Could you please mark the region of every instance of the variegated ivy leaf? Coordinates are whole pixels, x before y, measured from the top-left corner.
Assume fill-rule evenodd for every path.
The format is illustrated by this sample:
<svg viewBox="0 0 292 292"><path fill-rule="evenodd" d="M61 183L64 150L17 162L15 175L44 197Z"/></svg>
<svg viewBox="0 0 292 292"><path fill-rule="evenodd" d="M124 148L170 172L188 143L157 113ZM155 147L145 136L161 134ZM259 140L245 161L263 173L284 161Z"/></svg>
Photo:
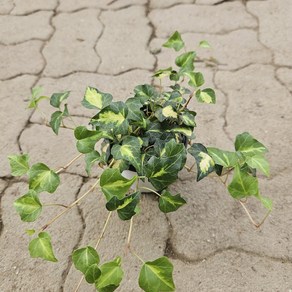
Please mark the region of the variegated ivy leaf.
<svg viewBox="0 0 292 292"><path fill-rule="evenodd" d="M78 140L76 144L78 151L82 153L89 153L93 151L94 151L95 144L102 138L112 138L107 132L99 130L99 129L92 131L83 126L78 126L80 127L75 128L74 133L76 139Z"/></svg>
<svg viewBox="0 0 292 292"><path fill-rule="evenodd" d="M193 71L194 69L194 62L196 55L197 54L193 51L188 52L184 53L183 54L179 56L175 59L175 64L182 69L180 69L180 74L183 74L184 72Z"/></svg>
<svg viewBox="0 0 292 292"><path fill-rule="evenodd" d="M206 88L208 89L201 90L197 90L196 93L196 97L199 102L211 104L215 104L216 102L216 96L214 90L210 88Z"/></svg>
<svg viewBox="0 0 292 292"><path fill-rule="evenodd" d="M109 211L112 211L117 210L118 215L121 220L129 220L135 215L136 215L137 206L140 200L141 193L138 191L139 192L132 193L132 194L121 199L119 199L115 196L113 197L107 202L106 207Z"/></svg>
<svg viewBox="0 0 292 292"><path fill-rule="evenodd" d="M159 198L159 208L162 212L167 213L176 211L178 209L185 204L186 204L186 201L179 195L181 194L173 195L169 192L170 191L164 190Z"/></svg>
<svg viewBox="0 0 292 292"><path fill-rule="evenodd" d="M215 167L215 163L211 156L209 155L207 150L203 145L199 143L194 143L196 144L192 144L188 151L191 155L195 158L197 167L197 181L201 180L202 179L212 172L213 172Z"/></svg>
<svg viewBox="0 0 292 292"><path fill-rule="evenodd" d="M108 131L112 131L115 134L124 134L128 133L129 122L128 122L127 118L128 110L126 105L122 102L112 102L110 105L102 110L96 115L92 118L90 123L103 129Z"/></svg>
<svg viewBox="0 0 292 292"><path fill-rule="evenodd" d="M56 190L60 183L60 180L59 175L49 168L49 167L42 163L37 163L32 166L28 172L29 182L29 188L37 192L48 191L46 192L52 193Z"/></svg>
<svg viewBox="0 0 292 292"><path fill-rule="evenodd" d="M168 105L162 108L161 108L155 112L155 115L160 122L164 121L166 119L177 119L177 111L176 113L171 105Z"/></svg>
<svg viewBox="0 0 292 292"><path fill-rule="evenodd" d="M163 45L163 47L172 48L176 51L177 51L181 50L184 46L185 45L183 41L179 32L177 31L175 31Z"/></svg>
<svg viewBox="0 0 292 292"><path fill-rule="evenodd" d="M39 200L37 193L33 190L29 190L29 192L16 200L14 203L14 206L16 210L19 214L21 218L22 221L28 222L32 222L36 220L39 216L41 213L42 209L42 205L40 201Z"/></svg>
<svg viewBox="0 0 292 292"><path fill-rule="evenodd" d="M137 179L137 176L135 176L131 179L129 180L123 177L120 172L119 169L113 169L109 168L109 169L104 170L100 178L100 183L101 189L107 200L108 201L114 196L118 198L119 199L123 199L125 195L132 185Z"/></svg>
<svg viewBox="0 0 292 292"><path fill-rule="evenodd" d="M164 148L160 149L160 157L153 156L145 163L144 168L145 174L151 183L156 189L161 190L163 189L175 181L177 178L178 173L182 168L185 163L186 157L186 151L184 145L181 143L176 143L174 138L165 144Z"/></svg>
<svg viewBox="0 0 292 292"><path fill-rule="evenodd" d="M178 172L181 165L181 158L170 160L164 159L166 158L160 158L152 156L147 162L144 167L145 174L147 178L148 178L150 182L157 190L161 190L165 188L175 181L176 180L178 176Z"/></svg>
<svg viewBox="0 0 292 292"><path fill-rule="evenodd" d="M246 156L251 156L265 153L268 151L266 147L247 132L245 132L236 136L235 147L236 151L240 151L242 153Z"/></svg>
<svg viewBox="0 0 292 292"><path fill-rule="evenodd" d="M99 109L99 110L103 109L109 105L111 104L113 98L111 94L105 93L104 93L93 87L88 86L86 89L83 101L82 100L82 105L87 108L92 109Z"/></svg>
<svg viewBox="0 0 292 292"><path fill-rule="evenodd" d="M52 248L51 239L50 235L46 232L39 232L38 237L30 241L29 245L29 249L30 255L33 258L40 258L44 259L48 261L56 262L58 261L55 256Z"/></svg>
<svg viewBox="0 0 292 292"><path fill-rule="evenodd" d="M179 117L181 122L185 125L191 127L195 127L196 125L195 120L196 112L192 111L186 111L186 110L182 112Z"/></svg>
<svg viewBox="0 0 292 292"><path fill-rule="evenodd" d="M172 128L165 131L168 132L178 133L182 134L188 138L191 139L193 138L193 128L191 127L176 126Z"/></svg>
<svg viewBox="0 0 292 292"><path fill-rule="evenodd" d="M52 94L51 98L50 99L50 103L53 107L60 108L61 103L66 99L67 99L70 93L70 91L66 91L61 93L56 93Z"/></svg>
<svg viewBox="0 0 292 292"><path fill-rule="evenodd" d="M154 77L159 78L157 79L162 79L162 78L170 76L172 73L172 67L168 67L170 68L162 69L161 69L155 72L153 76Z"/></svg>
<svg viewBox="0 0 292 292"><path fill-rule="evenodd" d="M144 104L147 100L151 98L155 98L159 96L158 92L155 89L152 85L145 84L143 85L139 85L134 88L135 96L135 97L139 97L142 103Z"/></svg>
<svg viewBox="0 0 292 292"><path fill-rule="evenodd" d="M259 154L257 155L247 157L246 162L250 167L258 170L262 172L264 175L269 176L270 174L270 168L269 163L266 158L262 155Z"/></svg>
<svg viewBox="0 0 292 292"><path fill-rule="evenodd" d="M141 160L141 156L140 149L142 146L143 141L140 138L132 136L128 136L123 140L122 145L119 145L115 144L112 148L111 152L114 158L115 159L119 160L120 159L126 160L127 161L134 166L137 172L140 173L141 171L142 164Z"/></svg>
<svg viewBox="0 0 292 292"><path fill-rule="evenodd" d="M8 156L9 161L11 170L11 174L14 176L19 176L23 175L27 173L29 169L29 165L28 160L29 162L29 158L28 154L25 154L21 155L12 155Z"/></svg>
<svg viewBox="0 0 292 292"><path fill-rule="evenodd" d="M184 72L184 75L188 77L189 79L189 80L188 84L193 87L199 87L204 84L205 81L202 73L198 72Z"/></svg>
<svg viewBox="0 0 292 292"><path fill-rule="evenodd" d="M229 167L233 167L238 163L240 158L237 153L228 151L225 151L217 148L209 147L207 148L208 152L208 153L213 159L217 165L220 165L227 168Z"/></svg>
<svg viewBox="0 0 292 292"><path fill-rule="evenodd" d="M258 182L257 178L251 175L246 171L243 169L238 165L236 165L235 168L232 181L231 182L228 186L228 190L232 197L236 198L237 199L241 199L245 197L254 195L255 197L258 193Z"/></svg>
<svg viewBox="0 0 292 292"><path fill-rule="evenodd" d="M146 292L152 292L171 291L175 291L175 287L172 274L173 272L173 266L167 257L161 257L151 262L149 261L144 263L140 272L139 279L139 286Z"/></svg>

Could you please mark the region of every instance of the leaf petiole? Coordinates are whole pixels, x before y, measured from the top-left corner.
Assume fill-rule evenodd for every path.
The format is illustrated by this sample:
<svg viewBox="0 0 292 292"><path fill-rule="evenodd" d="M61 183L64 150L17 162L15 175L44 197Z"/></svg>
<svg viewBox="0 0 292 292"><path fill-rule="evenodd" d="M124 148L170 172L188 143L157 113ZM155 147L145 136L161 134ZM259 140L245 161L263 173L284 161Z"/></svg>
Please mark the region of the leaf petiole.
<svg viewBox="0 0 292 292"><path fill-rule="evenodd" d="M57 174L65 170L78 159L84 154L82 153L79 154L75 157L68 163L67 164L56 171Z"/></svg>
<svg viewBox="0 0 292 292"><path fill-rule="evenodd" d="M154 193L160 197L162 196L159 194L159 193L152 189L147 187L140 187L140 189L143 189L148 190Z"/></svg>
<svg viewBox="0 0 292 292"><path fill-rule="evenodd" d="M73 202L64 210L58 214L41 228L40 232L44 231L47 228L53 223L57 220L63 215L66 213L76 205L92 191L95 189L99 182L99 179L98 179L91 188L87 191L78 199Z"/></svg>

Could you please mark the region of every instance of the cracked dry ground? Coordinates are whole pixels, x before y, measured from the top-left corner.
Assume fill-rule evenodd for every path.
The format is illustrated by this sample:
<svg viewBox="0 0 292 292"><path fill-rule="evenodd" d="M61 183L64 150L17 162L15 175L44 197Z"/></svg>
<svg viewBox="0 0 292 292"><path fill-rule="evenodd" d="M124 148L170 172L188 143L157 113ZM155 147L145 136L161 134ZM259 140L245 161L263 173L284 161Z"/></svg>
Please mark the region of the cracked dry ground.
<svg viewBox="0 0 292 292"><path fill-rule="evenodd" d="M135 219L132 244L142 257L149 260L165 255L170 257L175 267L174 276L178 292L207 291L292 291L292 155L292 95L292 4L291 0L247 0L243 1L197 0L49 0L0 0L0 83L1 113L0 160L1 226L0 291L74 291L81 274L73 268L69 255L74 248L95 242L106 216L101 195L92 194L50 229L59 263L55 264L29 258L27 250L28 239L24 232L25 228L12 206L14 200L26 191L25 182L10 176L7 155L15 153L30 153L32 163L41 161L56 169L71 160L76 154L72 132L62 128L62 135L56 136L44 125L40 113L27 111L25 101L33 86L42 85L46 95L63 90L71 90L70 109L78 122L84 123L91 114L79 105L86 85L94 86L122 100L130 95L135 85L151 82L151 73L158 68L168 67L173 53L166 49L160 50L161 45L174 30L180 31L190 49L202 39L207 39L213 46L212 50L199 50L199 55L204 58L215 57L219 65L211 67L201 63L197 65L205 75L206 83L216 89L218 102L215 106L193 105L198 114L197 142L232 150L232 141L239 132L247 131L266 144L270 151L268 155L271 165L271 177L260 179L262 193L274 200L274 210L264 225L258 231L253 228L244 212L220 184L209 179L196 183L194 177L184 172L172 189L185 195L189 203L177 212L166 216L159 211L155 197L146 195L142 199L142 214ZM126 277L118 291L140 291L136 282L140 264L122 249L130 225L114 217L99 250L103 260L111 259L118 254L122 254ZM60 176L64 183L55 195L42 194L42 201L68 204L85 192L94 182L86 178L81 160ZM258 219L266 212L255 202L250 202L249 207ZM56 214L58 210L48 208L37 227ZM91 287L83 283L79 291L92 291ZM50 113L49 107L43 105L41 109Z"/></svg>

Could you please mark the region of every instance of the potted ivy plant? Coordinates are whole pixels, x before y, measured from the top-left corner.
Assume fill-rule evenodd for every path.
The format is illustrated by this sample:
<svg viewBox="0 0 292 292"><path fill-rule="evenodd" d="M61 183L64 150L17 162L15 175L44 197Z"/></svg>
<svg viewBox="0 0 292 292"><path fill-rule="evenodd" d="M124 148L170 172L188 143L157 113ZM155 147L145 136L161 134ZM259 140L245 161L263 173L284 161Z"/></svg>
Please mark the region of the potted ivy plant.
<svg viewBox="0 0 292 292"><path fill-rule="evenodd" d="M195 71L196 51L186 51L179 53L175 60L176 68L170 67L156 71L153 77L159 80L167 78L172 84L165 88L148 84L137 85L132 96L125 101L113 101L112 95L90 86L86 88L82 104L85 108L94 109L97 113L88 121L88 125L77 126L73 128L79 154L63 167L55 171L41 162L30 166L28 154L14 155L8 156L13 176L28 175L28 191L15 201L14 205L22 220L28 223L37 220L42 211L42 203L39 197L40 192L54 193L60 184L59 173L63 172L80 157L84 155L88 176L92 168L101 167L102 172L90 189L44 225L37 231L28 228L27 232L32 238L29 244L30 257L36 257L53 262L57 262L51 242L51 236L46 230L80 202L92 191L99 188L105 197L108 216L98 242L95 247L90 246L80 247L72 252L72 260L75 266L83 275L79 284L84 278L89 284L93 284L98 291L113 291L118 288L124 276L119 255L112 261L100 264L98 246L113 212L117 212L120 220L130 220L130 227L127 245L132 254L141 260L141 269L138 281L140 288L148 292L175 291L175 285L172 278L173 266L166 256L155 259L142 259L130 244L133 218L139 213L139 204L142 193L151 192L158 196L158 208L165 213L176 211L187 202L180 194L172 194L168 187L177 180L179 172L184 169L195 174L198 181L209 175L217 176L221 182L225 184L231 196L242 204L254 225L258 226L262 223L255 223L241 200L252 195L262 202L270 213L272 202L260 194L258 184L257 171L269 176L269 165L265 157L266 147L246 131L236 137L234 150L223 150L194 142L194 134L196 113L188 108L190 103L197 102L213 104L217 101L213 88L204 88L204 78L202 73ZM41 96L39 88L33 88L29 108L37 109L40 100L48 100L56 110L47 123L57 135L67 119L72 119L68 109L67 102L70 92L53 93L51 97ZM186 46L179 33L175 31L163 46L178 52ZM194 156L195 164L187 167L187 155ZM205 41L201 41L200 46L205 47L210 45ZM99 150L96 145L98 141L102 142Z"/></svg>

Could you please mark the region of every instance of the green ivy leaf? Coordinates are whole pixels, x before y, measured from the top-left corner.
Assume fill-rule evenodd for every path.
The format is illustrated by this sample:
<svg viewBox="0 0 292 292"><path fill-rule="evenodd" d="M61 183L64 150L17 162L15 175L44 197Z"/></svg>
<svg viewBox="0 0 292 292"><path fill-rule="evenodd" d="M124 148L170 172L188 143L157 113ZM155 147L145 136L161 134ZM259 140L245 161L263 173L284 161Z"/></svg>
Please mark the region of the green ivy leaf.
<svg viewBox="0 0 292 292"><path fill-rule="evenodd" d="M113 197L107 202L106 207L109 211L112 211L117 210L118 215L121 220L129 220L135 215L136 215L137 206L140 200L141 193L139 191L132 193L132 194L121 199L119 199L115 196Z"/></svg>
<svg viewBox="0 0 292 292"><path fill-rule="evenodd" d="M70 91L64 91L66 92L59 93L55 93L51 96L50 101L50 103L53 107L60 108L61 103L66 99L67 99L70 93Z"/></svg>
<svg viewBox="0 0 292 292"><path fill-rule="evenodd" d="M31 236L35 234L35 229L28 229L24 231L30 236Z"/></svg>
<svg viewBox="0 0 292 292"><path fill-rule="evenodd" d="M29 249L30 255L33 258L40 258L44 259L48 261L56 262L58 261L55 256L53 252L50 235L46 232L41 232L38 234L38 238L36 238L30 241L29 245Z"/></svg>
<svg viewBox="0 0 292 292"><path fill-rule="evenodd" d="M94 150L94 151L91 152L86 154L85 157L86 167L86 171L88 175L89 176L90 176L91 170L92 167L94 163L99 161L100 160L100 156L99 152L98 152Z"/></svg>
<svg viewBox="0 0 292 292"><path fill-rule="evenodd" d="M172 67L169 67L169 68L157 70L154 74L153 77L155 77L159 79L163 79L162 78L170 76L172 73Z"/></svg>
<svg viewBox="0 0 292 292"><path fill-rule="evenodd" d="M191 51L182 54L175 59L175 64L179 67L181 68L180 73L182 74L185 72L189 71L193 71L194 69L194 62L196 55L197 54L193 51Z"/></svg>
<svg viewBox="0 0 292 292"><path fill-rule="evenodd" d="M101 273L101 275L95 283L97 290L101 292L110 292L115 290L119 286L121 281L122 281L123 275L123 271L120 265L121 265L121 261L120 257L117 257L116 259L110 262L105 263L100 267Z"/></svg>
<svg viewBox="0 0 292 292"><path fill-rule="evenodd" d="M239 165L236 165L235 168L233 178L231 182L228 186L228 190L232 197L239 199L249 196L254 195L256 196L258 193L258 182L257 178L252 176L245 171L241 169Z"/></svg>
<svg viewBox="0 0 292 292"><path fill-rule="evenodd" d="M38 107L38 103L43 99L48 99L48 97L46 96L39 96L42 90L42 87L33 87L31 93L32 91L32 95L29 99L29 103L30 102L28 106L28 108L36 108Z"/></svg>
<svg viewBox="0 0 292 292"><path fill-rule="evenodd" d="M211 104L215 104L216 102L216 96L214 90L210 88L206 88L208 89L201 90L197 90L196 93L196 97L199 102Z"/></svg>
<svg viewBox="0 0 292 292"><path fill-rule="evenodd" d="M78 140L76 145L79 152L84 153L89 153L93 151L96 143L98 141L102 138L113 138L106 132L98 129L94 131L89 130L85 127L84 126L80 126L76 128L75 127L74 134L76 139Z"/></svg>
<svg viewBox="0 0 292 292"><path fill-rule="evenodd" d="M189 80L188 84L193 87L199 87L204 84L205 81L202 73L198 72L184 72L184 75L188 77L189 79Z"/></svg>
<svg viewBox="0 0 292 292"><path fill-rule="evenodd" d="M143 85L139 85L134 88L135 96L135 97L139 97L142 103L146 102L147 100L151 98L155 98L159 96L158 92L155 89L152 85L145 84Z"/></svg>
<svg viewBox="0 0 292 292"><path fill-rule="evenodd" d="M128 98L126 102L125 103L128 109L128 112L127 119L130 119L134 121L139 121L144 118L143 117L141 112L140 109L143 105L140 100L139 98L134 97L132 98Z"/></svg>
<svg viewBox="0 0 292 292"><path fill-rule="evenodd" d="M86 247L75 250L72 254L72 260L76 269L80 271L84 274L86 274L87 271L90 266L94 264L98 264L100 260L97 252L94 248L90 246L86 246Z"/></svg>
<svg viewBox="0 0 292 292"><path fill-rule="evenodd" d="M29 158L28 154L24 154L22 155L14 155L8 156L9 161L11 170L11 174L14 176L19 176L23 175L27 173L29 169Z"/></svg>
<svg viewBox="0 0 292 292"><path fill-rule="evenodd" d="M186 203L186 201L179 195L181 194L173 195L169 192L170 191L164 190L159 198L159 208L162 212L166 213L173 212L180 208L180 207Z"/></svg>
<svg viewBox="0 0 292 292"><path fill-rule="evenodd" d="M137 137L131 136L127 136L123 141L122 145L117 145L117 144L113 146L111 152L114 158L114 159L118 160L122 159L127 161L131 163L135 168L137 172L141 172L141 168L142 166L140 149L142 145L141 141L142 140Z"/></svg>
<svg viewBox="0 0 292 292"><path fill-rule="evenodd" d="M207 150L203 145L199 143L194 143L196 144L192 144L188 151L191 155L195 158L197 167L197 181L201 180L209 174L214 171L215 167L215 163L211 156L209 155Z"/></svg>
<svg viewBox="0 0 292 292"><path fill-rule="evenodd" d="M239 160L239 156L235 152L225 151L217 148L209 147L207 149L208 153L213 159L217 165L220 165L224 167L233 167L237 164Z"/></svg>
<svg viewBox="0 0 292 292"><path fill-rule="evenodd" d="M37 192L48 191L46 192L52 193L56 190L60 183L60 179L58 174L57 174L47 166L45 164L41 163L37 163L32 166L28 172L29 182L29 188L36 191Z"/></svg>
<svg viewBox="0 0 292 292"><path fill-rule="evenodd" d="M56 135L58 135L59 129L61 125L61 123L64 118L69 116L68 107L67 109L67 104L65 104L63 113L62 111L57 111L55 112L51 115L51 119L49 123L52 129Z"/></svg>
<svg viewBox="0 0 292 292"><path fill-rule="evenodd" d="M101 272L98 266L98 264L94 264L90 266L89 266L87 270L86 271L85 276L85 280L89 283L91 284L96 282L100 276L101 274Z"/></svg>
<svg viewBox="0 0 292 292"><path fill-rule="evenodd" d="M116 196L118 199L122 199L130 188L133 183L137 180L137 176L134 176L133 178L129 180L123 177L120 173L119 169L109 169L111 168L104 170L100 178L100 183L101 189L105 196L108 202L112 197Z"/></svg>
<svg viewBox="0 0 292 292"><path fill-rule="evenodd" d="M41 213L42 209L42 205L40 201L39 200L37 193L33 190L29 190L29 192L16 200L14 203L14 206L16 210L19 214L21 218L22 221L28 222L32 222L36 220L39 216Z"/></svg>
<svg viewBox="0 0 292 292"><path fill-rule="evenodd" d="M103 109L111 104L113 98L111 94L105 93L104 93L93 87L88 86L86 89L83 101L82 100L82 105L87 108L92 109L99 109L99 110Z"/></svg>
<svg viewBox="0 0 292 292"><path fill-rule="evenodd" d="M258 155L260 154L248 157L247 156L246 162L250 167L256 169L260 171L265 175L268 177L270 174L270 170L269 163L263 155Z"/></svg>
<svg viewBox="0 0 292 292"><path fill-rule="evenodd" d="M173 266L169 260L165 257L161 257L151 262L146 262L142 267L139 278L139 286L146 292L152 292L171 291L175 291L175 287L172 276L173 270Z"/></svg>
<svg viewBox="0 0 292 292"><path fill-rule="evenodd" d="M59 130L62 120L63 116L63 112L59 111L54 112L51 116L51 119L49 123L52 129L57 136L59 131Z"/></svg>
<svg viewBox="0 0 292 292"><path fill-rule="evenodd" d="M246 156L251 156L265 153L266 151L267 153L267 148L261 143L250 135L248 132L244 132L244 133L237 135L235 143L235 147L236 151L240 151L241 152Z"/></svg>
<svg viewBox="0 0 292 292"><path fill-rule="evenodd" d="M171 81L179 81L180 77L180 76L177 71L173 70L172 71L169 78L170 78Z"/></svg>
<svg viewBox="0 0 292 292"><path fill-rule="evenodd" d="M179 32L175 31L170 37L163 45L163 47L172 48L176 51L177 51L181 50L184 46L185 45L183 41Z"/></svg>
<svg viewBox="0 0 292 292"><path fill-rule="evenodd" d="M199 47L204 48L211 48L210 44L205 40L202 40L201 42L200 40Z"/></svg>

